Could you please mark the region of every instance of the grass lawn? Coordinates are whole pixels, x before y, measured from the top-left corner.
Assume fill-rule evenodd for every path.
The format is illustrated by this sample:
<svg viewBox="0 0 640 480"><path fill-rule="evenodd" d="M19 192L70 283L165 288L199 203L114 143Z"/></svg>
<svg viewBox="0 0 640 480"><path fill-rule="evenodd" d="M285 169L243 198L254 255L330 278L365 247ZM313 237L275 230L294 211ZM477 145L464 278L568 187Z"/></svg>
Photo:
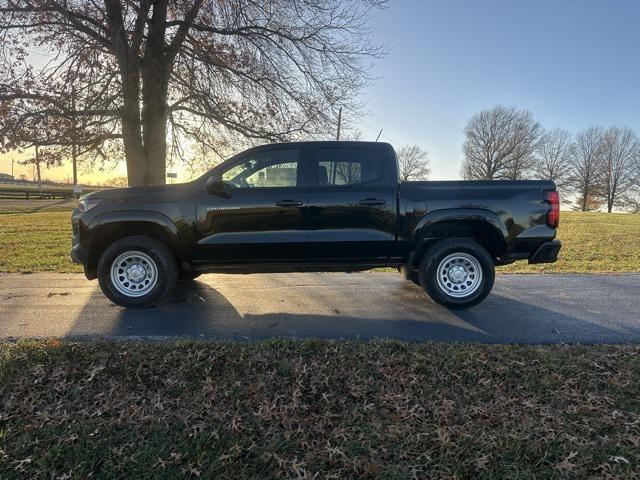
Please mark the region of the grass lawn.
<svg viewBox="0 0 640 480"><path fill-rule="evenodd" d="M555 264L528 265L525 261L498 268L502 272L516 272L520 273L537 272L575 273L640 272L640 215L588 212L561 212L560 228L558 230L558 237L563 243L559 259Z"/></svg>
<svg viewBox="0 0 640 480"><path fill-rule="evenodd" d="M0 215L4 214L21 213L53 212L70 212L77 203L77 200L71 199L32 199L27 201L20 199L14 199L0 198Z"/></svg>
<svg viewBox="0 0 640 480"><path fill-rule="evenodd" d="M564 242L558 263L553 264L531 265L521 262L499 268L498 272L515 272L519 273L538 272L577 273L640 272L640 215L570 212L562 212L558 238ZM41 211L27 214L0 214L0 272L38 272L43 271L66 272L80 272L82 268L71 263L68 257L71 236L70 213L68 209L62 212Z"/></svg>
<svg viewBox="0 0 640 480"><path fill-rule="evenodd" d="M640 467L640 347L627 346L575 347L557 346L541 347L382 343L285 342L241 343L68 343L54 341L0 344L0 479L100 478L332 478L427 478L522 479L545 478L636 478Z"/></svg>
<svg viewBox="0 0 640 480"><path fill-rule="evenodd" d="M25 214L0 214L0 272L82 272L82 267L71 262L69 255L71 247L71 233L70 210L60 212L40 212Z"/></svg>

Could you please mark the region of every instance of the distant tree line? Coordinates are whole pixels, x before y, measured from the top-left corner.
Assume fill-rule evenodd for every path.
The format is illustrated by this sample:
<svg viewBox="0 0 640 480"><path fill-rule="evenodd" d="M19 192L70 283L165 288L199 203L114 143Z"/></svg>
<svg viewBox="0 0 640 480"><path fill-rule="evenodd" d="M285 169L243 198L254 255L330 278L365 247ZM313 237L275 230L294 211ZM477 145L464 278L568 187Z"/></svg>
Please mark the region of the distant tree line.
<svg viewBox="0 0 640 480"><path fill-rule="evenodd" d="M464 159L461 173L465 179L490 180L546 179L554 181L562 192L575 199L575 209L586 211L605 207L610 213L614 208L640 212L640 140L634 131L626 127L590 127L574 135L562 129L545 130L534 118L531 112L503 106L497 106L474 115L465 126Z"/></svg>

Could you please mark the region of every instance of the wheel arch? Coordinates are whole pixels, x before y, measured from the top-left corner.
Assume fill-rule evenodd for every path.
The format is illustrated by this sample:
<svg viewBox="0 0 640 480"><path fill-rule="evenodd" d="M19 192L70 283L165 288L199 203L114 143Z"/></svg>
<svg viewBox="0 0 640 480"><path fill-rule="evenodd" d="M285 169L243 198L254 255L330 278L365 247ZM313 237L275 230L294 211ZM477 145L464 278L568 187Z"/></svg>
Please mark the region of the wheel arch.
<svg viewBox="0 0 640 480"><path fill-rule="evenodd" d="M122 238L138 235L153 238L165 244L175 256L179 262L182 258L178 238L178 230L175 224L165 215L153 212L135 212L127 211L125 216L118 214L104 214L95 218L89 226L91 233L87 269L91 274L95 275L99 258L109 245Z"/></svg>
<svg viewBox="0 0 640 480"><path fill-rule="evenodd" d="M470 238L479 242L489 253L495 259L499 257L508 251L507 239L508 235L507 228L496 214L487 210L477 209L453 209L435 211L424 216L413 231L415 240L411 266L417 267L424 252L437 241L450 238Z"/></svg>

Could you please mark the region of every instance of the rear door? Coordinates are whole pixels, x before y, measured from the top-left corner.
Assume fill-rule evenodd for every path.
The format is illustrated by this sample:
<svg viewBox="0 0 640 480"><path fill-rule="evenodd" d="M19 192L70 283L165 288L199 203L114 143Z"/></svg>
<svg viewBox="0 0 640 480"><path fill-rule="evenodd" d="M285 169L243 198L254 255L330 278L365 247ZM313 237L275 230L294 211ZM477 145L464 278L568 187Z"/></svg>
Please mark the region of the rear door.
<svg viewBox="0 0 640 480"><path fill-rule="evenodd" d="M308 234L305 219L308 197L308 192L303 153L306 149L295 146L280 146L248 152L216 173L225 183L224 196L203 192L198 203L198 227L197 259L210 263L230 263L234 264L270 262L285 263L304 259Z"/></svg>
<svg viewBox="0 0 640 480"><path fill-rule="evenodd" d="M316 146L310 165L310 185L308 217L309 239L308 255L310 260L318 262L337 263L378 263L387 262L394 244L396 223L395 206L396 182L390 182L388 169L382 151L374 145L347 142Z"/></svg>

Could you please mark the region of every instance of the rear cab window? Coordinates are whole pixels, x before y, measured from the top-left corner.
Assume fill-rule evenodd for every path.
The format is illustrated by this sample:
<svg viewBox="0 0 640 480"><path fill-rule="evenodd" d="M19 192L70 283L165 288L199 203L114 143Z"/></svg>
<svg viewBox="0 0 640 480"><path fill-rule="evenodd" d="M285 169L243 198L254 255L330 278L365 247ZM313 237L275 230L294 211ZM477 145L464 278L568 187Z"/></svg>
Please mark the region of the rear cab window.
<svg viewBox="0 0 640 480"><path fill-rule="evenodd" d="M316 151L317 176L315 185L319 187L335 186L336 187L362 184L376 182L382 180L383 175L381 163L374 148L344 146L346 147L319 147Z"/></svg>

